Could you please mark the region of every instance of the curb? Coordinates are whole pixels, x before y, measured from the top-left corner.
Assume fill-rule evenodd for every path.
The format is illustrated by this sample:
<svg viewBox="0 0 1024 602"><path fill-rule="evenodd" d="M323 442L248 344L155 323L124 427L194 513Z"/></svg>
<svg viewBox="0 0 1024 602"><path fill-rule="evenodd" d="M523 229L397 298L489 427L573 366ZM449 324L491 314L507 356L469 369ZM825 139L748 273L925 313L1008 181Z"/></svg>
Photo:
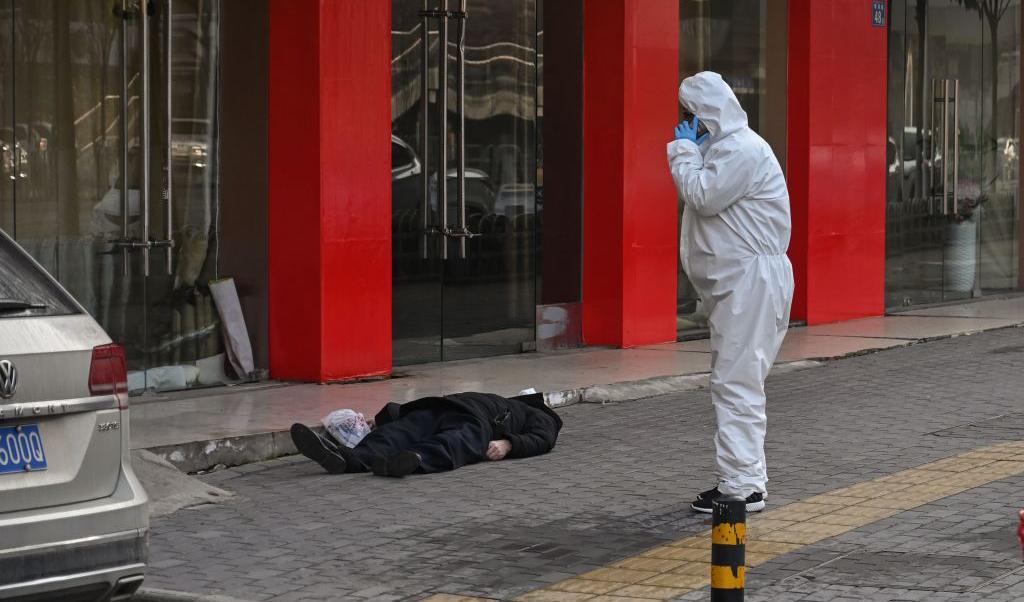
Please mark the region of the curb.
<svg viewBox="0 0 1024 602"><path fill-rule="evenodd" d="M154 447L146 449L170 463L183 472L192 474L268 460L298 453L287 430L282 430L204 441L198 441ZM710 373L660 377L603 385L597 385L546 394L548 405L553 408L562 408L579 404L602 404L635 401L667 394L706 389L709 385ZM822 361L802 360L776 365L772 374L782 374L822 366ZM311 425L314 430L322 432L323 426Z"/></svg>
<svg viewBox="0 0 1024 602"><path fill-rule="evenodd" d="M170 463L183 472L190 474L205 472L214 469L262 461L298 453L287 429L205 441L197 441L153 447L146 450ZM322 425L314 425L313 429L319 432L323 431Z"/></svg>
<svg viewBox="0 0 1024 602"><path fill-rule="evenodd" d="M666 394L704 389L709 387L710 373L698 373L689 375L657 377L647 379L604 385L598 385L547 394L547 404L554 409L582 403L591 404L600 404L636 401ZM814 360L800 360L776 365L772 370L773 375L783 374L821 366L825 362Z"/></svg>
<svg viewBox="0 0 1024 602"><path fill-rule="evenodd" d="M134 602L249 602L249 601L222 595L209 595L199 594L170 590L142 587L135 593L131 599Z"/></svg>

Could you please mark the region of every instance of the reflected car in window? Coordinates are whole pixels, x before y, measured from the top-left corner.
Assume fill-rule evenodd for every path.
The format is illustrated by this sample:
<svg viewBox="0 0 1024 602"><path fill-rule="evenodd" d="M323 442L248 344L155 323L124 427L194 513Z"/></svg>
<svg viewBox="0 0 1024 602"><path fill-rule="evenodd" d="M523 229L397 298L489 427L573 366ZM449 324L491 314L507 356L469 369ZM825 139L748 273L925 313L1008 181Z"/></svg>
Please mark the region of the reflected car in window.
<svg viewBox="0 0 1024 602"><path fill-rule="evenodd" d="M211 131L211 125L209 120L205 119L177 118L172 121L171 150L172 162L177 166L188 166L201 169L207 167L209 159L209 151Z"/></svg>
<svg viewBox="0 0 1024 602"><path fill-rule="evenodd" d="M391 135L392 161L392 181L400 180L421 174L422 167L418 157L410 145L397 136Z"/></svg>

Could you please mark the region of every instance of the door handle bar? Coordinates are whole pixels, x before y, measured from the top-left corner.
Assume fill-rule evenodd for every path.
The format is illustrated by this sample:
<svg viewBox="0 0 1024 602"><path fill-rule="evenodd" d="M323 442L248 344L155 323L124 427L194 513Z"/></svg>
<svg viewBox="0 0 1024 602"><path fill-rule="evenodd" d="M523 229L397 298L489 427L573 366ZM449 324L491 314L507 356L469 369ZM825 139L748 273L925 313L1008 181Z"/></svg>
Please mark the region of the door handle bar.
<svg viewBox="0 0 1024 602"><path fill-rule="evenodd" d="M122 68L120 108L121 112L121 149L122 161L121 165L122 179L121 187L122 209L122 238L118 241L113 241L114 247L122 249L123 276L128 276L130 272L130 264L129 253L130 249L129 214L130 210L128 178L129 161L128 150L128 104L129 100L128 77L128 26L127 22L130 17L127 0L123 0L119 11L115 10L115 14L121 18L121 35L122 47L121 62Z"/></svg>
<svg viewBox="0 0 1024 602"><path fill-rule="evenodd" d="M151 173L150 167L151 151L150 147L151 137L151 95L150 56L149 41L150 37L149 14L146 0L142 0L142 16L140 20L142 53L142 128L140 140L142 169L141 194L142 208L142 235L143 273L147 278L150 274L149 260L150 256L150 195Z"/></svg>
<svg viewBox="0 0 1024 602"><path fill-rule="evenodd" d="M922 159L927 159L922 166L922 171L927 171L927 186L922 186L921 190L921 194L927 196L928 202L928 213L932 215L934 211L935 189L936 136L936 114L935 103L939 101L938 94L938 82L935 78L931 80L932 92L932 103L929 112L929 120L930 124L927 137L922 143L927 150L927 154L923 153Z"/></svg>
<svg viewBox="0 0 1024 602"><path fill-rule="evenodd" d="M449 10L448 0L440 0L440 7L437 11L428 9L429 0L424 0L424 9L420 12L423 67L421 93L423 100L422 116L423 126L423 197L421 205L423 220L422 256L426 260L428 253L428 235L440 234L447 239L459 240L459 258L466 259L466 239L479 236L468 229L466 214L465 179L465 44L466 0L459 0L459 10ZM427 48L429 39L428 27L430 18L439 20L438 82L439 128L438 134L439 142L437 195L440 215L440 227L430 227L428 216L429 194L429 162L428 158L429 138L429 115L427 98L429 69ZM457 182L457 224L449 226L447 194L448 126L448 22L451 18L457 21L457 64L456 68L457 88L458 136L456 140ZM448 246L446 241L442 246L442 259L448 260Z"/></svg>
<svg viewBox="0 0 1024 602"><path fill-rule="evenodd" d="M430 209L429 148L429 20L428 9L429 0L423 0L423 10L421 14L421 59L422 63L421 80L421 120L422 124L421 163L421 179L422 187L421 210L421 256L424 260L428 259L429 251Z"/></svg>
<svg viewBox="0 0 1024 602"><path fill-rule="evenodd" d="M167 276L173 275L174 228L173 223L174 214L173 209L173 172L172 151L173 113L172 97L173 73L173 0L166 0L166 27L165 31L166 43L166 83L165 90L166 112L166 160L165 209L165 241L155 241L154 245L164 247L166 250L165 265Z"/></svg>
<svg viewBox="0 0 1024 602"><path fill-rule="evenodd" d="M466 214L465 181L465 46L466 20L466 0L460 0L460 12L456 17L457 23L457 107L459 124L458 128L457 151L457 185L458 223L454 231L447 234L458 239L459 245L459 259L465 259L467 252L466 239L472 236L467 227Z"/></svg>
<svg viewBox="0 0 1024 602"><path fill-rule="evenodd" d="M151 58L149 46L150 35L149 12L146 1L136 5L130 0L122 0L122 4L114 9L114 14L121 19L122 48L121 121L122 182L121 186L122 206L122 237L108 241L116 249L121 249L123 253L123 272L127 276L130 271L129 252L141 250L143 254L143 275L148 277L150 273L149 261L151 248L167 248L166 266L168 275L173 274L173 204L171 182L171 84L172 80L171 57L171 0L167 0L168 6L167 51L168 55L167 98L167 158L168 180L164 192L167 201L166 212L166 240L152 240L150 236L151 172L151 151L150 147L152 127L150 107L151 103ZM131 236L129 225L130 213L129 190L128 121L129 117L128 60L129 50L127 21L140 16L142 56L141 74L142 86L142 125L139 144L141 155L141 182L140 186L142 235L138 238Z"/></svg>
<svg viewBox="0 0 1024 602"><path fill-rule="evenodd" d="M953 120L953 133L954 137L953 160L953 187L952 208L955 215L958 211L959 181L959 159L960 145L959 122L959 111L960 83L959 79L953 80L953 105L954 109Z"/></svg>
<svg viewBox="0 0 1024 602"><path fill-rule="evenodd" d="M447 53L448 39L448 21L447 17L448 0L440 0L441 11L447 16L439 18L439 88L438 92L439 114L439 129L438 134L440 146L438 161L438 203L440 214L441 232L447 235L448 218L447 195L447 141L448 123L447 119L448 91L447 83L448 69ZM448 260L448 247L445 241L441 250L443 260Z"/></svg>
<svg viewBox="0 0 1024 602"><path fill-rule="evenodd" d="M943 215L948 215L949 204L948 200L949 170L949 107L949 79L942 79L943 101L943 140L942 191L943 197L942 201Z"/></svg>

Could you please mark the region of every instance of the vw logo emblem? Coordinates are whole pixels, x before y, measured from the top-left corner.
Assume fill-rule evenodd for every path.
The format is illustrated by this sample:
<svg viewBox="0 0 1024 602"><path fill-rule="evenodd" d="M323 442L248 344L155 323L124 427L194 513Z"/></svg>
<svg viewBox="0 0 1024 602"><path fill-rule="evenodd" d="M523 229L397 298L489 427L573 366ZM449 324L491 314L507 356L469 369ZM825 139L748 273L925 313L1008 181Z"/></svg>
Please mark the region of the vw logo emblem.
<svg viewBox="0 0 1024 602"><path fill-rule="evenodd" d="M7 360L0 360L0 399L11 399L15 394L17 387L17 370L13 363Z"/></svg>

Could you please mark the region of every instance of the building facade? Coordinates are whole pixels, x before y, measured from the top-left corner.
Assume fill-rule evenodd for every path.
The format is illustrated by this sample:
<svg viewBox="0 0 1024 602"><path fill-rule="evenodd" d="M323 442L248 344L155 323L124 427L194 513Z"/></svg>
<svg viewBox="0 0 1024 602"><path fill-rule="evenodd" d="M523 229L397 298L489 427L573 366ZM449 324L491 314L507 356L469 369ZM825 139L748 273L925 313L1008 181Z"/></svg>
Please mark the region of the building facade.
<svg viewBox="0 0 1024 602"><path fill-rule="evenodd" d="M79 299L128 352L134 390L184 388L222 382L224 344L209 282L230 276L236 283L258 364L270 378L321 382L385 376L404 365L589 345L634 346L702 336L706 320L678 259L679 202L668 174L665 147L680 116L676 93L680 79L701 70L717 70L732 85L754 128L771 144L787 174L793 213L792 257L798 282L793 319L812 324L876 316L902 308L1011 293L1022 289L1019 122L1021 0L154 0L144 12L140 0L0 0L0 227L15 237Z"/></svg>

